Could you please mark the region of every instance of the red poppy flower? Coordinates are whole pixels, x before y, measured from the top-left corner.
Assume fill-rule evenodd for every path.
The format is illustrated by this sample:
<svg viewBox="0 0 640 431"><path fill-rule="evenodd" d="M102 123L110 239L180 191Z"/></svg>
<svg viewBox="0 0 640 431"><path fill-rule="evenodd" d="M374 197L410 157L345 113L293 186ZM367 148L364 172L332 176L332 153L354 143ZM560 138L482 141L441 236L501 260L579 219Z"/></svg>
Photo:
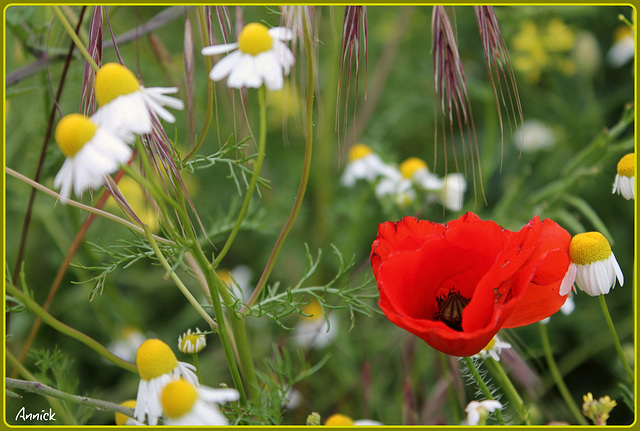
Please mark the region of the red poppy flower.
<svg viewBox="0 0 640 431"><path fill-rule="evenodd" d="M386 222L379 225L378 235L372 246L371 260L380 295L379 305L389 320L419 337L436 349L453 356L471 356L482 350L502 327L506 328L524 326L546 318L560 309L567 297L559 295L559 289L570 262L569 254L570 234L551 219L541 220L537 215L517 233L504 229L492 221L484 221L471 212L444 225L406 216L399 222Z"/></svg>

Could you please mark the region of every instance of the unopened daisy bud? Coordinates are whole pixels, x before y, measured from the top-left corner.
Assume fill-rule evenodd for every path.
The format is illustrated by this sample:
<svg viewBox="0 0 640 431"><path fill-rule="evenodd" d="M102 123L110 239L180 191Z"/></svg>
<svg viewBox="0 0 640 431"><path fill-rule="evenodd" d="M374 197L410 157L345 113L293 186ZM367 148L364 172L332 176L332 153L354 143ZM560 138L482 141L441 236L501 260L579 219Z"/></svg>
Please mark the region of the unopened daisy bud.
<svg viewBox="0 0 640 431"><path fill-rule="evenodd" d="M616 193L621 194L627 200L635 198L635 153L630 153L621 158L617 166L617 175L616 175L612 193Z"/></svg>
<svg viewBox="0 0 640 431"><path fill-rule="evenodd" d="M625 278L606 238L600 232L588 232L574 236L571 241L569 250L571 263L560 287L559 295L565 295L569 293L574 282L582 290L592 296L607 294L615 285L616 277L622 287Z"/></svg>
<svg viewBox="0 0 640 431"><path fill-rule="evenodd" d="M232 389L215 389L202 386L197 387L182 379L177 379L168 383L162 391L161 400L163 412L164 423L168 425L228 425L228 421L218 408L217 405L225 402L238 400L239 396L238 390Z"/></svg>
<svg viewBox="0 0 640 431"><path fill-rule="evenodd" d="M467 414L467 423L470 425L484 425L490 414L496 410L503 407L499 401L495 400L484 400L479 402L477 401L471 401L464 410Z"/></svg>
<svg viewBox="0 0 640 431"><path fill-rule="evenodd" d="M80 114L69 114L62 118L56 126L55 135L56 142L66 159L60 170L54 179L54 188L60 188L60 202L65 203L70 196L72 187L78 197L86 190L97 188L103 184L105 176L114 172L131 157L132 151L123 139L101 125L95 115L90 118Z"/></svg>
<svg viewBox="0 0 640 431"><path fill-rule="evenodd" d="M601 397L597 400L594 400L592 393L590 392L583 396L583 400L582 413L594 423L594 425L606 425L611 411L617 404L616 401L611 399L608 395Z"/></svg>
<svg viewBox="0 0 640 431"><path fill-rule="evenodd" d="M205 334L201 333L197 327L196 331L192 333L190 328L186 333L179 337L178 347L181 352L186 353L192 354L200 352L206 345L206 338Z"/></svg>
<svg viewBox="0 0 640 431"><path fill-rule="evenodd" d="M152 113L169 122L175 122L175 117L162 106L166 106L176 109L184 109L184 104L181 100L165 95L178 92L176 87L164 88L157 87L147 88L141 85L135 75L123 65L116 63L106 63L96 72L95 85L96 98L99 108L95 115L112 130L125 136L134 134L146 134L152 132Z"/></svg>
<svg viewBox="0 0 640 431"><path fill-rule="evenodd" d="M317 426L321 425L321 417L319 413L317 412L312 412L312 413L308 415L306 422L307 427L308 426Z"/></svg>
<svg viewBox="0 0 640 431"><path fill-rule="evenodd" d="M137 367L141 378L138 389L137 401L134 416L140 421L144 421L145 412L148 418L149 425L156 425L158 419L162 413L162 407L160 403L161 392L165 385L176 378L183 377L194 386L198 386L198 379L194 372L195 366L178 361L174 353L167 344L157 339L149 339L139 347L136 358Z"/></svg>
<svg viewBox="0 0 640 431"><path fill-rule="evenodd" d="M119 412L115 412L115 419L116 425L120 426L125 425L144 425L133 418ZM120 404L122 406L131 408L135 408L136 404L136 400L128 400Z"/></svg>

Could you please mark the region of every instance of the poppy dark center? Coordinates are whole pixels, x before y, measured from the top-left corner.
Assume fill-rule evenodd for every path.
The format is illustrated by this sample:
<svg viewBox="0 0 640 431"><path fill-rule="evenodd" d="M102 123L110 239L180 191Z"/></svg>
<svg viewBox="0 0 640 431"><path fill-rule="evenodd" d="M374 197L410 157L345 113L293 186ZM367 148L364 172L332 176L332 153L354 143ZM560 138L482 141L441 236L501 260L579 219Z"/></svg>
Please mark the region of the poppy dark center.
<svg viewBox="0 0 640 431"><path fill-rule="evenodd" d="M471 301L463 296L452 287L447 293L436 298L438 310L434 313L434 319L441 321L454 330L462 332L462 316L463 310L468 304Z"/></svg>

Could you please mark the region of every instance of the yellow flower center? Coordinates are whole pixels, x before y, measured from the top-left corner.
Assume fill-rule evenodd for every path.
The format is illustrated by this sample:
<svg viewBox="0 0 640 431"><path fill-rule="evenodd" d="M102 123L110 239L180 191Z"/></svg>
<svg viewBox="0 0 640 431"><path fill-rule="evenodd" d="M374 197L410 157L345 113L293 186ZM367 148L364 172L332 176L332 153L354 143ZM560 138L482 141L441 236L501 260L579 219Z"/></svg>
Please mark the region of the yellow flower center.
<svg viewBox="0 0 640 431"><path fill-rule="evenodd" d="M161 400L162 405L165 415L171 418L177 418L182 416L191 411L198 397L196 389L189 383L181 379L167 384L162 393Z"/></svg>
<svg viewBox="0 0 640 431"><path fill-rule="evenodd" d="M617 170L619 175L627 177L633 177L635 168L635 153L630 153L621 158L617 166Z"/></svg>
<svg viewBox="0 0 640 431"><path fill-rule="evenodd" d="M138 349L136 359L139 375L144 380L151 380L171 372L178 364L177 358L168 345L160 340L156 339L148 339Z"/></svg>
<svg viewBox="0 0 640 431"><path fill-rule="evenodd" d="M272 48L273 41L272 37L269 35L267 27L259 23L250 23L245 26L241 32L238 39L239 49L244 53L255 56Z"/></svg>
<svg viewBox="0 0 640 431"><path fill-rule="evenodd" d="M126 422L130 417L124 414L117 412L115 414L115 419L116 425L124 425ZM122 406L131 408L135 408L136 404L136 400L129 400L119 404Z"/></svg>
<svg viewBox="0 0 640 431"><path fill-rule="evenodd" d="M63 153L68 157L72 157L88 142L92 139L98 127L86 116L79 114L69 114L61 119L57 125L55 133L55 138L58 146Z"/></svg>
<svg viewBox="0 0 640 431"><path fill-rule="evenodd" d="M428 167L426 163L421 159L416 157L411 157L401 163L399 169L404 178L411 179L416 171L423 169L427 169Z"/></svg>
<svg viewBox="0 0 640 431"><path fill-rule="evenodd" d="M324 314L320 305L318 301L314 300L302 308L302 312L307 316L301 316L305 319L316 320L324 318Z"/></svg>
<svg viewBox="0 0 640 431"><path fill-rule="evenodd" d="M95 90L97 102L100 108L120 96L129 94L140 90L140 85L135 75L127 68L117 63L107 63L100 68L96 74L95 83Z"/></svg>
<svg viewBox="0 0 640 431"><path fill-rule="evenodd" d="M350 417L340 414L335 414L331 416L325 421L325 426L354 426L354 422Z"/></svg>
<svg viewBox="0 0 640 431"><path fill-rule="evenodd" d="M373 152L369 146L362 144L357 144L352 146L349 152L349 161L352 162L356 160L364 157Z"/></svg>
<svg viewBox="0 0 640 431"><path fill-rule="evenodd" d="M573 263L581 265L585 265L600 261L606 260L612 254L610 246L606 238L600 232L588 232L579 234L573 237L570 244L570 258Z"/></svg>

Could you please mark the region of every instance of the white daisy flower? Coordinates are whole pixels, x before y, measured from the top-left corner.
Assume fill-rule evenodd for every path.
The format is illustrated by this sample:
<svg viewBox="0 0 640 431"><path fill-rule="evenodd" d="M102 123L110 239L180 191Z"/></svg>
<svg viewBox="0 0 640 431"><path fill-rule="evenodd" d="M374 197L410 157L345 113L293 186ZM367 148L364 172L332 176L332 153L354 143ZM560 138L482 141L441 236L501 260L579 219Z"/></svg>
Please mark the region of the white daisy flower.
<svg viewBox="0 0 640 431"><path fill-rule="evenodd" d="M399 169L403 177L412 181L426 191L438 191L442 189L443 185L443 181L436 175L430 172L426 163L421 159L417 157L411 157L400 164Z"/></svg>
<svg viewBox="0 0 640 431"><path fill-rule="evenodd" d="M486 359L489 357L493 358L496 361L500 361L500 354L503 349L511 349L512 346L509 343L501 341L497 334L489 343L486 347L485 347L477 354L472 356L475 358L479 358Z"/></svg>
<svg viewBox="0 0 640 431"><path fill-rule="evenodd" d="M121 426L141 426L145 423L140 422L133 418L121 413L117 412L115 414L115 419L116 425ZM136 400L129 400L119 404L122 406L131 408L135 408L136 404Z"/></svg>
<svg viewBox="0 0 640 431"><path fill-rule="evenodd" d="M381 176L385 177L388 176L394 177L398 175L397 169L384 163L380 157L369 147L363 144L356 144L351 147L348 158L349 161L341 178L341 184L347 187L353 187L358 180L363 179L371 183Z"/></svg>
<svg viewBox="0 0 640 431"><path fill-rule="evenodd" d="M503 407L499 401L495 400L484 400L479 402L477 401L471 401L464 410L467 414L467 421L468 425L484 425L490 413L494 412L494 411Z"/></svg>
<svg viewBox="0 0 640 431"><path fill-rule="evenodd" d="M253 276L253 272L249 266L245 265L237 265L230 270L220 269L216 271L218 276L231 290L236 297L242 299L243 301L249 298L253 291L253 286L250 284Z"/></svg>
<svg viewBox="0 0 640 431"><path fill-rule="evenodd" d="M559 295L565 295L569 293L574 283L582 290L592 296L606 295L614 286L617 278L621 287L624 283L623 274L606 238L600 232L588 232L579 234L573 237L570 244L570 253L571 263L560 287Z"/></svg>
<svg viewBox="0 0 640 431"><path fill-rule="evenodd" d="M350 417L345 415L339 414L334 414L327 418L325 422L325 426L379 426L384 425L380 422L367 419L354 420Z"/></svg>
<svg viewBox="0 0 640 431"><path fill-rule="evenodd" d="M168 425L229 425L228 420L218 408L219 404L240 399L238 390L227 388L216 389L203 386L196 387L192 384L182 379L176 379L167 384L162 391L161 400L163 411L163 424Z"/></svg>
<svg viewBox="0 0 640 431"><path fill-rule="evenodd" d="M630 153L621 158L617 166L617 174L614 183L612 193L616 193L621 194L627 200L635 198L635 153Z"/></svg>
<svg viewBox="0 0 640 431"><path fill-rule="evenodd" d="M198 353L206 347L206 338L205 334L201 333L197 327L196 331L192 333L190 328L185 334L179 336L178 347L181 352L191 354Z"/></svg>
<svg viewBox="0 0 640 431"><path fill-rule="evenodd" d="M449 174L445 176L443 185L439 197L443 204L446 208L455 211L461 211L463 204L463 200L467 185L464 175L459 173L452 174Z"/></svg>
<svg viewBox="0 0 640 431"><path fill-rule="evenodd" d="M393 168L393 171L389 170L385 176L384 175L375 188L375 194L380 198L384 196L391 196L396 204L401 207L405 207L415 200L416 196L416 192L414 188L411 179L405 177L400 170Z"/></svg>
<svg viewBox="0 0 640 431"><path fill-rule="evenodd" d="M553 132L544 122L534 119L524 121L521 128L514 134L513 141L516 148L520 149L524 152L532 152L549 149L555 145L555 137Z"/></svg>
<svg viewBox="0 0 640 431"><path fill-rule="evenodd" d="M337 333L337 320L330 315L326 318L319 303L315 299L301 309L303 313L293 332L293 341L300 347L307 349L315 348L321 349L332 343Z"/></svg>
<svg viewBox="0 0 640 431"><path fill-rule="evenodd" d="M69 114L61 119L56 127L55 138L58 146L66 157L65 161L54 179L54 188L60 188L60 201L64 204L70 197L72 187L76 196L80 196L85 190L99 188L103 183L104 177L116 171L120 165L127 162L132 155L132 151L125 141L104 127L96 120L95 116L90 118L80 114Z"/></svg>
<svg viewBox="0 0 640 431"><path fill-rule="evenodd" d="M234 43L211 46L203 48L201 52L204 55L217 55L237 49L218 62L212 69L209 76L215 82L228 76L227 85L231 88L240 88L245 87L258 88L264 83L269 91L280 90L283 86L283 76L288 74L295 61L294 55L283 41L287 41L293 38L292 31L284 27L275 27L270 29L259 23L250 23L245 26L238 37L238 42Z"/></svg>
<svg viewBox="0 0 640 431"><path fill-rule="evenodd" d="M135 75L124 66L117 63L106 63L96 72L95 83L95 90L96 98L99 109L94 115L104 124L113 130L126 136L132 133L139 134L147 134L152 132L152 115L155 114L166 121L171 123L175 122L175 117L162 106L166 106L176 109L184 109L184 101L165 95L175 93L179 90L175 87L164 88L158 87L146 88L140 84Z"/></svg>
<svg viewBox="0 0 640 431"><path fill-rule="evenodd" d="M614 37L614 42L607 54L607 62L614 67L621 67L629 61L634 58L635 52L635 45L633 31L627 26L625 25L618 28Z"/></svg>
<svg viewBox="0 0 640 431"><path fill-rule="evenodd" d="M138 387L137 400L134 415L135 419L143 422L146 413L149 425L156 425L162 414L161 395L163 390L166 385L181 376L194 386L199 386L198 379L193 365L178 361L175 355L167 344L158 339L149 339L140 346L137 353L136 362L141 379Z"/></svg>

